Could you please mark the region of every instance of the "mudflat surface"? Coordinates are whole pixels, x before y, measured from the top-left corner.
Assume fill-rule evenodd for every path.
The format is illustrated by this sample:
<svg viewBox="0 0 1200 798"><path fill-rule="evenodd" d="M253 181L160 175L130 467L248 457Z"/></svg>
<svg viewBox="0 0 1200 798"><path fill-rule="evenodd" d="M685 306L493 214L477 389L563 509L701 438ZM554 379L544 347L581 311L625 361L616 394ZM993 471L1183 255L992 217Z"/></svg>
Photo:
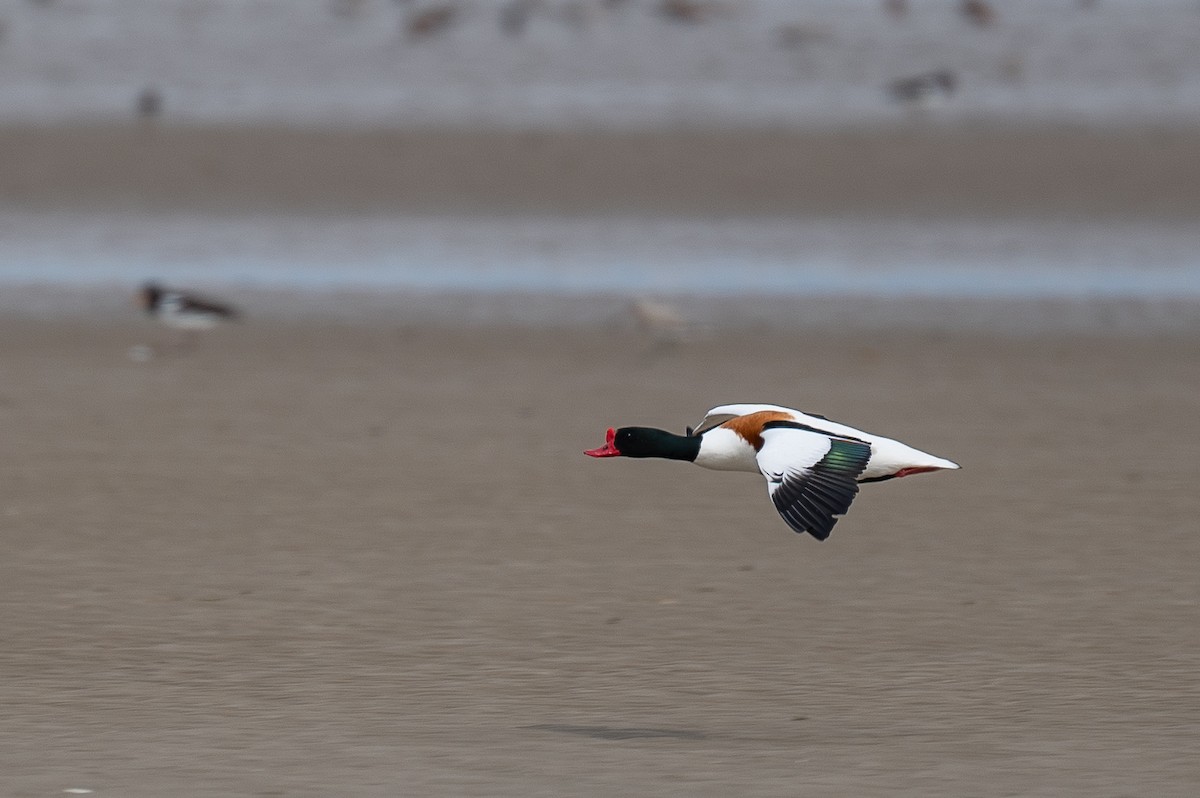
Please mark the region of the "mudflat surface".
<svg viewBox="0 0 1200 798"><path fill-rule="evenodd" d="M210 335L192 352L132 362L128 346L166 338L141 324L0 321L0 523L0 616L6 639L0 650L0 792L12 796L54 795L69 787L122 796L335 795L1194 796L1200 784L1200 676L1196 429L1200 374L1191 339L997 339L903 334L845 338L779 333L701 339L667 351L617 333L252 322ZM961 461L964 470L868 486L825 544L791 534L776 516L757 476L706 472L682 463L585 459L610 423L681 427L729 400L794 404Z"/></svg>
<svg viewBox="0 0 1200 798"><path fill-rule="evenodd" d="M471 129L369 130L163 124L79 125L0 128L0 206L143 211L197 210L229 215L251 210L354 213L365 212L585 215L590 214L820 216L1082 218L1193 220L1200 211L1200 136L1195 128L1140 127L1097 129L1059 125L1028 126L914 125L881 129L849 127L827 131L752 130L572 131L519 132Z"/></svg>

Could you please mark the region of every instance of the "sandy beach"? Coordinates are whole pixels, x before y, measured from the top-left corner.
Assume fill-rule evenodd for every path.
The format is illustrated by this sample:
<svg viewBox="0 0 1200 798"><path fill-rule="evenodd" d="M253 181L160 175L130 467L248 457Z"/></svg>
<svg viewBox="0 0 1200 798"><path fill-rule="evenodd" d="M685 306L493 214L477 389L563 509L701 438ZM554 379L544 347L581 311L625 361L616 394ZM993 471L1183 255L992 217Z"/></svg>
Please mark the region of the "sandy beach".
<svg viewBox="0 0 1200 798"><path fill-rule="evenodd" d="M729 333L663 352L624 332L260 321L213 332L193 352L131 362L129 346L166 340L150 323L11 319L0 322L0 412L4 433L0 599L4 622L0 791L9 796L53 795L74 787L105 795L527 795L1194 796L1200 775L1194 752L1200 714L1200 661L1195 643L1198 471L1191 431L1200 405L1200 372L1191 338L1004 338L918 333L866 336ZM959 460L964 470L867 487L824 545L789 533L769 506L761 480L665 462L593 461L580 454L616 422L683 428L711 405L738 399L792 403Z"/></svg>

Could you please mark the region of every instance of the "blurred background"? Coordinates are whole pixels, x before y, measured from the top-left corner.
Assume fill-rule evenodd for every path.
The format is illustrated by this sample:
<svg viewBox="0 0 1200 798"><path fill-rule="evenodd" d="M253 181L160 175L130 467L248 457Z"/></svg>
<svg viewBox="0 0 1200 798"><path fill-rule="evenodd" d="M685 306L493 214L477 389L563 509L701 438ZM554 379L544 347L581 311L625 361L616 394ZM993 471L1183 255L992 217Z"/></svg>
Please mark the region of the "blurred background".
<svg viewBox="0 0 1200 798"><path fill-rule="evenodd" d="M860 323L929 321L931 301L947 325L1091 324L1191 328L1200 291L1200 157L1200 7L1192 0L1011 0L993 5L955 0L745 0L228 0L9 0L0 7L0 271L8 304L31 310L68 301L64 291L38 292L31 285L124 289L147 277L211 289L289 294L277 308L333 309L319 293L396 294L385 305L407 312L549 321L609 320L634 300L666 301L696 323L736 323L753 306L756 321L827 323L823 309L855 299ZM499 302L503 294L541 297L540 302Z"/></svg>

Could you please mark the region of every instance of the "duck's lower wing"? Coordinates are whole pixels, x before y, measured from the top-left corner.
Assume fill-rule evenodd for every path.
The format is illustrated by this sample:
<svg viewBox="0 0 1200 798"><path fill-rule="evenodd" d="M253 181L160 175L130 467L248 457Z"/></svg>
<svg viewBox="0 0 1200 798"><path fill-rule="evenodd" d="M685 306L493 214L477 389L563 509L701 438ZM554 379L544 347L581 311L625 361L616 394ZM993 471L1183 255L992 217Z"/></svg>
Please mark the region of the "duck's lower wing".
<svg viewBox="0 0 1200 798"><path fill-rule="evenodd" d="M858 492L857 478L863 471L871 455L870 445L859 441L830 437L810 430L801 425L783 421L767 423L762 433L764 443L757 457L760 468L768 483L769 495L782 518L796 533L809 533L819 540L827 539L839 517L846 513Z"/></svg>

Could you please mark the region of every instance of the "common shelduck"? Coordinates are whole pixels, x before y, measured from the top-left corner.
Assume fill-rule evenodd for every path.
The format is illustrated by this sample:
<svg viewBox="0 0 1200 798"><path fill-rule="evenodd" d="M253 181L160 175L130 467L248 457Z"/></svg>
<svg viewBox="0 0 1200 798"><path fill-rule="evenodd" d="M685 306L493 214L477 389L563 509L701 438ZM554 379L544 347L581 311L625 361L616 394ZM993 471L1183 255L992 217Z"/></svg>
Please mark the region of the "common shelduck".
<svg viewBox="0 0 1200 798"><path fill-rule="evenodd" d="M689 427L683 436L650 427L609 428L604 446L584 451L591 457L654 457L690 461L709 469L760 473L767 479L769 495L782 518L793 530L825 541L839 517L846 513L858 492L859 483L876 482L919 473L960 468L956 463L918 450L890 438L875 435L814 415L775 405L757 404L734 404L711 408L697 428Z"/></svg>

